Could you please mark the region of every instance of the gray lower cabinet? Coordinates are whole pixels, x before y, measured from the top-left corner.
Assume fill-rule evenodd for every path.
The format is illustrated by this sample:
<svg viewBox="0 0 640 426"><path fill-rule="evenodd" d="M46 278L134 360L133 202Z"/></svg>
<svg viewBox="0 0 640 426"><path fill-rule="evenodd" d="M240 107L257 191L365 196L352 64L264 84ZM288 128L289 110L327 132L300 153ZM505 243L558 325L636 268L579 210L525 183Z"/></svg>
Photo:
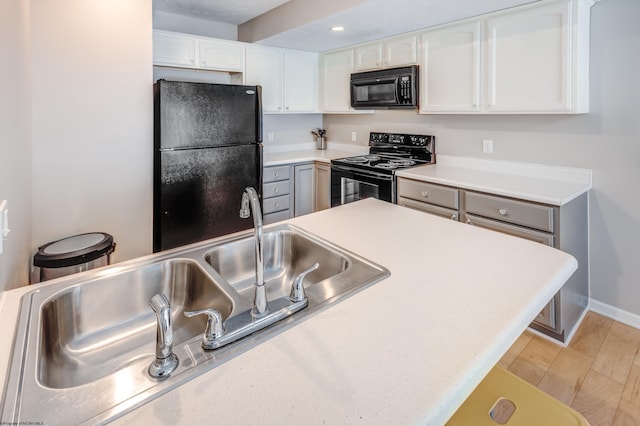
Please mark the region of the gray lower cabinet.
<svg viewBox="0 0 640 426"><path fill-rule="evenodd" d="M327 209L331 207L331 169L329 164L317 163L315 165L315 211Z"/></svg>
<svg viewBox="0 0 640 426"><path fill-rule="evenodd" d="M398 204L488 229L527 239L560 249L574 256L578 262L578 269L538 316L530 326L534 329L564 342L579 320L588 303L588 197L586 193L560 207L446 186L403 178L398 178Z"/></svg>
<svg viewBox="0 0 640 426"><path fill-rule="evenodd" d="M295 178L294 183L294 206L295 204L294 215L298 216L310 213L314 211L315 197L315 188L314 183L315 179L315 167L314 163L305 163L303 164L298 164L294 166L294 174Z"/></svg>
<svg viewBox="0 0 640 426"><path fill-rule="evenodd" d="M293 182L291 170L292 169L290 165L265 167L263 171L263 220L265 224L273 223L293 217Z"/></svg>
<svg viewBox="0 0 640 426"><path fill-rule="evenodd" d="M263 171L263 219L265 224L273 223L279 221L325 209L330 207L330 165L325 163L307 162L265 167Z"/></svg>

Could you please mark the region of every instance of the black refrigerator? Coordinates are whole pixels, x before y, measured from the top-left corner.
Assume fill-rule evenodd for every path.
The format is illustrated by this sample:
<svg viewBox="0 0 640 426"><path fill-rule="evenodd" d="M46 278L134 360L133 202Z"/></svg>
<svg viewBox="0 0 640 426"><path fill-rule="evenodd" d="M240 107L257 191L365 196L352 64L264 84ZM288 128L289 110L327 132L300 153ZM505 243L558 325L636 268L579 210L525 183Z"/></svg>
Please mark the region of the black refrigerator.
<svg viewBox="0 0 640 426"><path fill-rule="evenodd" d="M227 85L159 80L154 85L154 186L153 249L156 252L242 230L253 227L253 221L239 218L239 212L243 190L252 185L261 195L262 177L262 119L260 86Z"/></svg>

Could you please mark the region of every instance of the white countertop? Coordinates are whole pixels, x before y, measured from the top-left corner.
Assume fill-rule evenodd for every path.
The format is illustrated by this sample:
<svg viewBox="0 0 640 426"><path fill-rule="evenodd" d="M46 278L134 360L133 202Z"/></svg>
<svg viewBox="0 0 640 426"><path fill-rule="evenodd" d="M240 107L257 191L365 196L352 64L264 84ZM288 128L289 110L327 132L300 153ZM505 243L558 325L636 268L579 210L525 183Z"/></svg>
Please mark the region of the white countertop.
<svg viewBox="0 0 640 426"><path fill-rule="evenodd" d="M307 144L291 145L271 148L265 146L263 156L263 166L274 166L284 164L318 161L328 163L333 159L365 154L369 152L369 147L355 145L330 143L325 151L316 149L314 144Z"/></svg>
<svg viewBox="0 0 640 426"><path fill-rule="evenodd" d="M373 199L367 199L287 221L390 269L390 277L300 323L283 333L118 419L115 424L310 424L413 424L442 425L464 400L578 266L573 257L544 245L444 219ZM0 305L1 338L8 343L17 312L17 300L27 289L4 292ZM0 371L4 372L8 354L7 344L0 352Z"/></svg>
<svg viewBox="0 0 640 426"><path fill-rule="evenodd" d="M551 166L536 164L478 159L473 158L438 155L435 165L416 167L399 171L397 176L495 194L558 206L562 206L590 189L592 185L591 180L591 170L585 169Z"/></svg>

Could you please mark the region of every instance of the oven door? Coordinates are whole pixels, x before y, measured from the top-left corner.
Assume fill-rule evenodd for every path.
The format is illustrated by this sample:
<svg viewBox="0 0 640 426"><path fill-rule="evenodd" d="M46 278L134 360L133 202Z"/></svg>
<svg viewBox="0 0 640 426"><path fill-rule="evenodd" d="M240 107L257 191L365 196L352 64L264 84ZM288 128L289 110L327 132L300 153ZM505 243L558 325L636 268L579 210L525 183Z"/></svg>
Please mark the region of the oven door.
<svg viewBox="0 0 640 426"><path fill-rule="evenodd" d="M394 179L393 175L373 172L354 168L337 165L331 165L331 206L333 207L371 197L390 202L394 202L395 196Z"/></svg>

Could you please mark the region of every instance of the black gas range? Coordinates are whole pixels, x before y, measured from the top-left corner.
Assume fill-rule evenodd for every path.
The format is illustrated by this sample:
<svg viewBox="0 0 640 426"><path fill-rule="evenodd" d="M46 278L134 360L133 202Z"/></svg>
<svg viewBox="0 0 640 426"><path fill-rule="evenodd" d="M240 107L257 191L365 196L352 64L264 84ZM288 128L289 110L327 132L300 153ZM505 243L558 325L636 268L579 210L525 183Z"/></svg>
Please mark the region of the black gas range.
<svg viewBox="0 0 640 426"><path fill-rule="evenodd" d="M365 155L341 158L331 161L331 205L335 206L359 200L365 198L372 197L391 202L396 202L396 181L395 174L398 170L435 163L435 137L430 135L421 135L372 132L369 139L369 154Z"/></svg>

